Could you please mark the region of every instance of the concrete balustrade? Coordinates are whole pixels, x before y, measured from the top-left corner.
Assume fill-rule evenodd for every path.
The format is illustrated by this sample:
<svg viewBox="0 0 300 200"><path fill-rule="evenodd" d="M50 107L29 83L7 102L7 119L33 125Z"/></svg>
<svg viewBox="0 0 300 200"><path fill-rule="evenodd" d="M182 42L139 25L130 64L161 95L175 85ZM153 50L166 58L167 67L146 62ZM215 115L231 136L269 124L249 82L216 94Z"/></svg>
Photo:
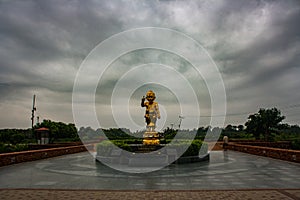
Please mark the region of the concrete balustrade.
<svg viewBox="0 0 300 200"><path fill-rule="evenodd" d="M26 151L18 152L6 153L0 154L0 166L3 166L13 164L30 161L38 160L48 158L69 154L77 153L87 151L87 147L89 149L93 149L94 145L90 144L85 146L83 145L67 147L63 147L47 149L35 150Z"/></svg>
<svg viewBox="0 0 300 200"><path fill-rule="evenodd" d="M268 147L257 146L240 144L233 143L229 143L227 149L233 150L256 155L274 158L288 161L297 162L299 163L300 161L300 150L293 150L276 148Z"/></svg>

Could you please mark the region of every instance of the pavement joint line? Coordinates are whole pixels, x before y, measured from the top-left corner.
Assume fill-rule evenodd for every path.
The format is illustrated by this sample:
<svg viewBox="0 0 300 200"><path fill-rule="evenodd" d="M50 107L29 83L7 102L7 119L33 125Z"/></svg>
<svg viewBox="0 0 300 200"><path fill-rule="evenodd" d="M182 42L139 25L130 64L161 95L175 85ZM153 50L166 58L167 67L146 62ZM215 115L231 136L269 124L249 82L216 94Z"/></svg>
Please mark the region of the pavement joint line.
<svg viewBox="0 0 300 200"><path fill-rule="evenodd" d="M63 200L70 199L118 199L122 198L129 199L186 199L197 198L202 197L208 199L238 199L236 200L252 199L277 200L286 199L299 200L300 197L289 193L289 191L295 191L300 193L300 189L245 189L213 190L100 190L86 189L82 190L70 189L40 189L36 188L30 189L13 188L7 189L0 189L1 199L5 200L6 199L12 200L19 199L54 199L56 200L65 199Z"/></svg>
<svg viewBox="0 0 300 200"><path fill-rule="evenodd" d="M278 193L279 192L291 198L295 199L299 199L300 197L298 197L290 193L283 189L278 189ZM289 190L288 188L287 190Z"/></svg>
<svg viewBox="0 0 300 200"><path fill-rule="evenodd" d="M238 160L234 163L230 163L225 161L222 152L211 153L213 159L206 170L208 164L196 165L180 166L180 168L170 168L157 172L156 176L129 175L120 173L120 177L112 170L108 168L103 168L102 165L94 168L87 168L87 171L91 171L91 175L86 176L83 172L86 168L78 169L76 165L73 166L72 162L79 163L85 162L87 166L94 166L95 161L86 153L75 156L68 155L68 158L50 161L42 161L38 163L27 164L23 166L18 166L1 168L0 181L0 187L1 195L5 194L4 189L9 188L14 189L18 188L26 190L44 188L48 191L59 189L71 191L70 189L85 191L102 191L123 192L142 191L147 192L156 191L160 192L175 191L189 192L206 191L233 191L254 190L261 189L265 192L268 188L278 195L283 195L279 190L283 188L284 192L290 193L300 199L299 164L287 165L286 162L280 163L266 162L266 165L255 167L257 163L261 163L261 160L252 160L240 153L228 151L227 157ZM232 171L231 176L218 171L232 170L232 165L239 168L240 159L242 163L240 167L248 170L242 173ZM203 172L216 172L215 175L203 176ZM173 186L169 184L174 182L177 183L184 183L184 186ZM67 171L80 170L76 174L64 172ZM136 183L145 183L145 186L135 186ZM63 172L58 171L54 173L50 169L59 169ZM31 180L20 183L20 178L23 180ZM243 183L237 185L231 183L237 183L239 182ZM6 194L13 194L12 190ZM223 165L214 165L222 162ZM79 157L86 160L78 160ZM205 181L202 184L199 180ZM270 168L279 170L269 170ZM292 192L291 188L296 189ZM248 179L254 179L252 182ZM51 185L50 183L59 183ZM266 193L272 194L271 191ZM53 176L49 176L50 172ZM289 172L288 174L282 172Z"/></svg>
<svg viewBox="0 0 300 200"><path fill-rule="evenodd" d="M121 190L115 189L117 190L111 189L62 189L42 188L0 188L0 191L7 190L28 190L28 191L32 190L53 191L87 191L112 192L202 192L221 191L275 191L286 192L286 190L298 191L300 188L274 188L254 188L234 189L199 189L191 190L193 189L187 190L180 190L176 189L172 190L173 189L163 190L156 190L158 189L153 190L149 189L150 190L144 189L137 189L139 190L134 189L130 190L131 189Z"/></svg>

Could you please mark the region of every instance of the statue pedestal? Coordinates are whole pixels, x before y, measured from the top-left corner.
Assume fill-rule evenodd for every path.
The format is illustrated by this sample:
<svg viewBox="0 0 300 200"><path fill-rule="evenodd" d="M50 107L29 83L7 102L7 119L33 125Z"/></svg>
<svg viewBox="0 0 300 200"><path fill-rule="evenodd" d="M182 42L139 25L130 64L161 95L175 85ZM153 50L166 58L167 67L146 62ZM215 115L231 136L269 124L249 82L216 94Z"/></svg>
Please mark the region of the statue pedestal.
<svg viewBox="0 0 300 200"><path fill-rule="evenodd" d="M159 136L158 132L156 132L146 131L143 136L144 140L143 138L143 145L159 145L160 143Z"/></svg>

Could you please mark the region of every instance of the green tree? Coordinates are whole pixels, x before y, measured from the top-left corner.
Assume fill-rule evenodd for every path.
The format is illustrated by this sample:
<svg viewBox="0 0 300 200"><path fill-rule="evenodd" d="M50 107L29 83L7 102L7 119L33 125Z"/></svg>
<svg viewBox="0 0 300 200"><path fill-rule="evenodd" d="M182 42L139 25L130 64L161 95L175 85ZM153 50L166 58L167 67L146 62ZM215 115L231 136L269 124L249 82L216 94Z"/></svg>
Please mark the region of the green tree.
<svg viewBox="0 0 300 200"><path fill-rule="evenodd" d="M234 127L230 124L225 127L225 131L235 131Z"/></svg>
<svg viewBox="0 0 300 200"><path fill-rule="evenodd" d="M79 140L77 133L77 130L74 124L71 123L67 124L66 124L62 122L56 122L49 120L42 120L44 121L35 127L36 128L45 127L49 129L50 131L50 143L53 143L55 140L69 138L67 139L75 140Z"/></svg>
<svg viewBox="0 0 300 200"><path fill-rule="evenodd" d="M245 124L247 133L252 133L256 139L260 139L260 138L261 133L264 137L264 139L268 141L270 139L270 135L272 132L276 132L277 129L280 128L282 120L285 119L285 116L282 116L280 110L274 107L274 108L269 109L265 109L261 108L257 113L250 115L249 114L248 120Z"/></svg>

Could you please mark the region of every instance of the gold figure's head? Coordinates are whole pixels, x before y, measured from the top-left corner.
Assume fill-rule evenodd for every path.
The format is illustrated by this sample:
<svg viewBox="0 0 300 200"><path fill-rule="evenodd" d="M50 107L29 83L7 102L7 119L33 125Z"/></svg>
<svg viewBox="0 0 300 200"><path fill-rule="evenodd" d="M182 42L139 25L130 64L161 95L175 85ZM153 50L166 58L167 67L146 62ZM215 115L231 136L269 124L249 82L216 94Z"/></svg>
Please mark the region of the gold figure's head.
<svg viewBox="0 0 300 200"><path fill-rule="evenodd" d="M146 94L146 98L149 102L153 102L154 101L156 97L154 92L151 90L149 90Z"/></svg>

